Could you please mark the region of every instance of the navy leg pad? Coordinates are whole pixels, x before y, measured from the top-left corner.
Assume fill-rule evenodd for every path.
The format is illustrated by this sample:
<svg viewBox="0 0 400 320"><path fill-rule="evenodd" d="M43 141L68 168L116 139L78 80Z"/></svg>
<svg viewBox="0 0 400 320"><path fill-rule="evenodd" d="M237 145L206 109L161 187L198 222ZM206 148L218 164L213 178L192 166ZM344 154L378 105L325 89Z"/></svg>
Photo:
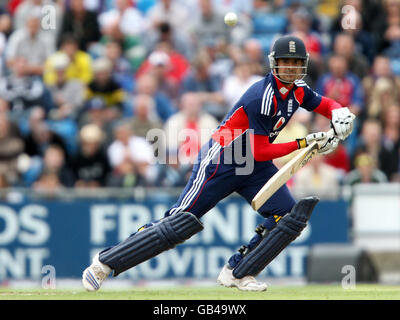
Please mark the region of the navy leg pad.
<svg viewBox="0 0 400 320"><path fill-rule="evenodd" d="M279 222L275 228L265 236L258 245L253 250L246 254L243 258L233 270L233 276L240 279L248 275L255 276L261 272L276 256L294 240L298 237L307 224L313 209L319 200L317 197L309 197L301 200L294 206L290 214L285 215Z"/></svg>
<svg viewBox="0 0 400 320"><path fill-rule="evenodd" d="M163 252L172 248L188 239L193 235L199 232L203 229L203 225L196 216L188 212L180 212L166 217L154 224L132 235L122 242L106 251L101 252L99 256L99 260L113 269L115 276L141 263L154 257Z"/></svg>

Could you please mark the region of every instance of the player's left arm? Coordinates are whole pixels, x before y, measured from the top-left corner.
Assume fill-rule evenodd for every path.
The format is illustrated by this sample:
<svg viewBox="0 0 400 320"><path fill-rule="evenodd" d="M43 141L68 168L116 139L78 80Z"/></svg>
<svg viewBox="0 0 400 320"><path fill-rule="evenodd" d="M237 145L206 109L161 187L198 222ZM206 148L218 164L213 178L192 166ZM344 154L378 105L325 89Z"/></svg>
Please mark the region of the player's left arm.
<svg viewBox="0 0 400 320"><path fill-rule="evenodd" d="M324 96L320 95L307 86L301 86L296 91L296 95L297 99L301 101L301 106L309 111L313 111L322 115L331 120L331 125L335 132L335 135L341 140L345 140L351 133L353 129L353 122L355 118L355 114L351 113L348 107L344 107L340 104L334 100Z"/></svg>

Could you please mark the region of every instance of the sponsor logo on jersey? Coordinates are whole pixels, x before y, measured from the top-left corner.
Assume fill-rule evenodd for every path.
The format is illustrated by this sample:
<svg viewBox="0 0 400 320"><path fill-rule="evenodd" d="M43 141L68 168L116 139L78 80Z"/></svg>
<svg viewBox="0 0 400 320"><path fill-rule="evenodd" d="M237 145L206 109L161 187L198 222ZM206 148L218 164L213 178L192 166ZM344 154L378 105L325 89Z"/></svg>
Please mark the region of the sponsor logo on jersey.
<svg viewBox="0 0 400 320"><path fill-rule="evenodd" d="M274 131L269 133L269 137L271 138L278 135L280 131Z"/></svg>
<svg viewBox="0 0 400 320"><path fill-rule="evenodd" d="M279 129L285 122L286 121L284 117L280 117L280 118L277 122L273 128L273 131L275 131Z"/></svg>

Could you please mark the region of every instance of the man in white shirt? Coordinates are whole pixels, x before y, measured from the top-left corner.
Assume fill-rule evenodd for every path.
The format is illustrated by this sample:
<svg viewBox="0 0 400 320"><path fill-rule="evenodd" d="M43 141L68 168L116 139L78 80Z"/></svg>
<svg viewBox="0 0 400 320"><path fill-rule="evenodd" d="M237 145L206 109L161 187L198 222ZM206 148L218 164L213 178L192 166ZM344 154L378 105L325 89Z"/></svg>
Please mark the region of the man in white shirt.
<svg viewBox="0 0 400 320"><path fill-rule="evenodd" d="M115 0L115 8L107 11L99 15L98 22L99 20L100 27L102 34L110 36L113 38L119 39L123 38L127 36L140 36L145 29L147 24L146 20L143 17L139 10L131 6L131 0Z"/></svg>
<svg viewBox="0 0 400 320"><path fill-rule="evenodd" d="M151 145L147 142L145 138L136 136L134 135L131 122L121 122L116 125L114 132L115 139L108 148L107 152L110 163L114 171L122 171L126 164L133 165L133 170L139 175L143 177L146 181L151 182L155 177L156 172L154 171L155 159L153 149Z"/></svg>
<svg viewBox="0 0 400 320"><path fill-rule="evenodd" d="M14 31L10 36L6 49L6 62L9 68L17 57L22 57L26 59L28 63L27 68L27 73L33 75L42 75L45 61L51 52L51 48L48 47L45 37L41 31L40 18L37 13L33 13L27 17L27 18L25 27Z"/></svg>

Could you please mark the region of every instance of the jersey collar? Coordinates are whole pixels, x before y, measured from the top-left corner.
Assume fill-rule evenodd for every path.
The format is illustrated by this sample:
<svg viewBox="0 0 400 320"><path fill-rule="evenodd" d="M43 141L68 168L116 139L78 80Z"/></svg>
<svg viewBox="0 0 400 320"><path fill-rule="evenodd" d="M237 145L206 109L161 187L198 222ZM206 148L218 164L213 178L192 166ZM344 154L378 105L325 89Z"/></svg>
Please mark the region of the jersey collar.
<svg viewBox="0 0 400 320"><path fill-rule="evenodd" d="M281 98L284 100L286 99L290 91L295 87L294 85L290 88L279 80L276 76L272 74L273 80L274 78L275 86L277 90L280 94Z"/></svg>

